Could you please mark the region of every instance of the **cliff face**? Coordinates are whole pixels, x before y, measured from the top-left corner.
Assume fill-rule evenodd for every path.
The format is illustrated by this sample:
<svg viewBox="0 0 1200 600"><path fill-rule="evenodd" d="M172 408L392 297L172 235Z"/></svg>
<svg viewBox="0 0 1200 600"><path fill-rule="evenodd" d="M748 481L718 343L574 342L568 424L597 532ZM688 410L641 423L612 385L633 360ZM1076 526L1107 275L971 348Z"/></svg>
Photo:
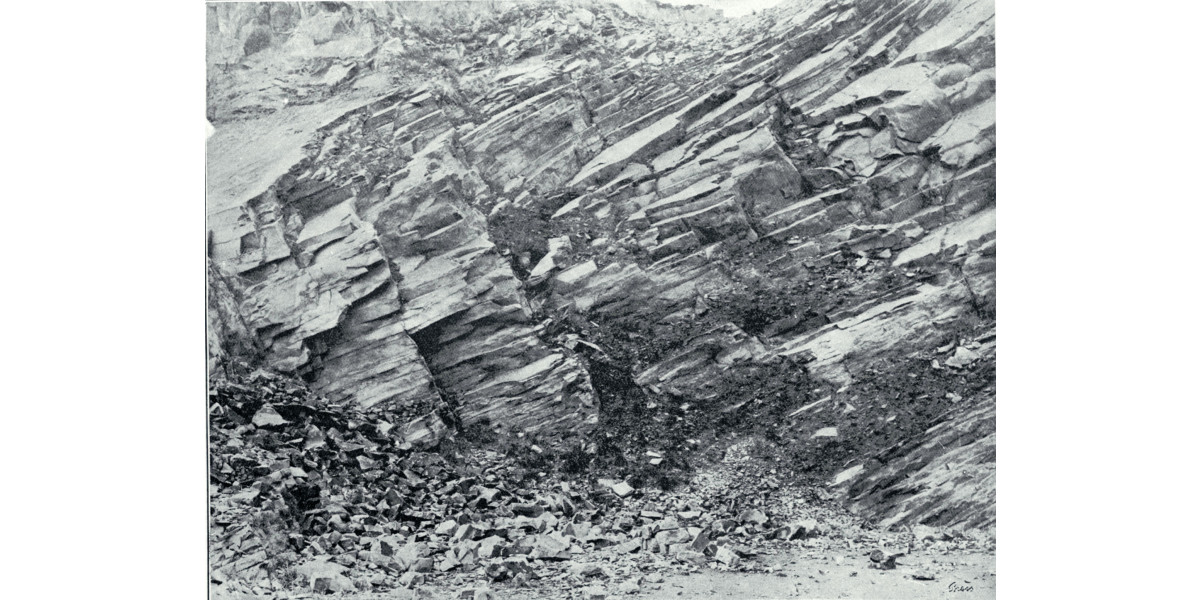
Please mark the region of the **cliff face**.
<svg viewBox="0 0 1200 600"><path fill-rule="evenodd" d="M299 373L331 400L401 415L415 439L432 440L451 423L536 434L550 441L583 436L620 411L693 432L689 409L773 415L805 451L832 453L849 472L838 478L863 511L894 522L994 523L992 483L950 501L908 475L936 478L948 444L963 447L986 481L994 466L994 400L995 196L994 12L991 1L795 1L738 21L649 3L621 7L601 2L210 5L209 12L209 158L210 354L249 357L279 371ZM832 448L814 432L830 425L849 446ZM898 412L912 430L890 431ZM929 379L945 383L937 389L907 383ZM884 386L885 374L907 382Z"/></svg>

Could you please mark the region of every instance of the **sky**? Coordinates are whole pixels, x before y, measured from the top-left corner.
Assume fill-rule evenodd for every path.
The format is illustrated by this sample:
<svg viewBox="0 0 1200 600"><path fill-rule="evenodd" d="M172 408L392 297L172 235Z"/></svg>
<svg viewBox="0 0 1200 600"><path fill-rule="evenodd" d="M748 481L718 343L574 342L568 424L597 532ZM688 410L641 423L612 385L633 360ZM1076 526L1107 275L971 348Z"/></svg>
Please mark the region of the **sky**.
<svg viewBox="0 0 1200 600"><path fill-rule="evenodd" d="M660 0L666 3L679 5L692 4L700 4L721 9L727 17L738 17L750 13L755 10L760 10L780 4L784 0Z"/></svg>

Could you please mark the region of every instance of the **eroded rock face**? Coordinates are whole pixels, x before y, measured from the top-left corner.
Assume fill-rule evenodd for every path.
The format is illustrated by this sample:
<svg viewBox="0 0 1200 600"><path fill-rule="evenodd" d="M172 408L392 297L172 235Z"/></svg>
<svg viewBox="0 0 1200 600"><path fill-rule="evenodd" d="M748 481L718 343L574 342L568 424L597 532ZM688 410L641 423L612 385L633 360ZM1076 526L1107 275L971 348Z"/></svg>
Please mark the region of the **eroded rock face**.
<svg viewBox="0 0 1200 600"><path fill-rule="evenodd" d="M551 433L580 430L596 420L587 375L570 352L540 343L518 280L488 237L485 218L467 201L484 185L456 156L448 123L419 95L378 101L327 132L322 149L261 196L241 208L235 226L214 237L213 258L247 284L239 313L265 348L265 362L276 370L301 372L332 399L400 412L432 411L450 399L465 425L484 420ZM371 180L352 170L363 163L344 143L360 136L379 136L382 129L407 140L412 155L390 157L401 171Z"/></svg>
<svg viewBox="0 0 1200 600"><path fill-rule="evenodd" d="M299 160L282 176L263 160L261 190L210 201L212 349L244 354L253 346L271 368L301 373L330 398L418 417L448 412L461 421L554 435L582 435L596 425L601 409L589 362L620 353L615 341L546 334L547 323L575 322L622 330L622 344L653 346L661 331L688 331L645 352L628 352L628 376L646 395L738 408L750 401L711 384L716 375L801 369L833 388L852 391L872 359L936 348L954 326L994 320L995 192L994 11L990 0L797 1L739 21L593 2L498 3L475 11L440 3L355 6L334 11L303 6L257 14L226 5L210 10L210 44L242 45L246 70L216 78L219 90L268 77L279 96L256 90L209 105L217 139L256 113L313 132ZM304 112L323 102L340 108L318 127ZM253 32L279 21L294 29L265 41ZM989 484L955 502L988 502ZM237 181L255 181L246 164L238 166Z"/></svg>
<svg viewBox="0 0 1200 600"><path fill-rule="evenodd" d="M978 407L956 413L910 444L892 449L889 462L858 480L849 490L852 508L880 519L881 525L922 525L964 528L984 528L995 526L995 464L996 450L994 398L984 398Z"/></svg>

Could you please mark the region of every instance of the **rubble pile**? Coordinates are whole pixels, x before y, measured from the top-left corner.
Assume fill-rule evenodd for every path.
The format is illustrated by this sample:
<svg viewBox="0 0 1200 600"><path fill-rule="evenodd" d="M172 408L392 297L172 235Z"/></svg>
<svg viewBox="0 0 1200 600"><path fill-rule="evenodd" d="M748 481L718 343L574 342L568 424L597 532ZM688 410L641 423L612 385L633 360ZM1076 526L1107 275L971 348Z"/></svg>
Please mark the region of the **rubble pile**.
<svg viewBox="0 0 1200 600"><path fill-rule="evenodd" d="M349 408L332 406L286 378L259 371L253 374L250 385L224 380L215 383L211 397L212 551L214 583L238 579L274 586L301 583L322 589L410 585L428 573L478 570L489 579L522 581L538 577L545 563L567 560L589 551L604 549L618 553L657 553L699 565L714 561L734 567L753 552L733 541L755 534L791 538L817 534L815 522L777 527L758 509L734 515L705 509L712 502L656 503L624 482L600 480L597 485L577 488L568 483L544 489L516 488L513 461L492 451L475 452L462 465L451 465L443 456L414 447L385 419ZM331 562L339 576L323 576L305 563Z"/></svg>
<svg viewBox="0 0 1200 600"><path fill-rule="evenodd" d="M762 465L738 464L699 476L681 490L636 489L625 480L549 478L528 482L512 456L472 447L447 460L445 449L414 446L382 416L328 403L297 381L259 370L247 377L216 378L210 393L211 503L210 553L212 583L222 590L260 593L289 589L323 592L404 588L451 579L450 585L480 584L573 586L593 580L626 587L655 584L653 573L697 570L703 568L758 570L754 558L785 543L820 548L833 544L872 545L880 534L863 527L858 519L832 510L817 498L810 504Z"/></svg>

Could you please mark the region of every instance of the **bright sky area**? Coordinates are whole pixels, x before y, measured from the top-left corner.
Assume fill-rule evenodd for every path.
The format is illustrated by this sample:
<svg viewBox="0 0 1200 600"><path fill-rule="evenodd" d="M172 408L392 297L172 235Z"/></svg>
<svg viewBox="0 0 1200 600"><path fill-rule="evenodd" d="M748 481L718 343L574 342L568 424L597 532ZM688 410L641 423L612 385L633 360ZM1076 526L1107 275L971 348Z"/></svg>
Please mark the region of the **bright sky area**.
<svg viewBox="0 0 1200 600"><path fill-rule="evenodd" d="M780 4L784 0L659 0L666 3L679 5L692 4L699 4L721 9L727 17L739 17L750 13L756 10L760 10Z"/></svg>

